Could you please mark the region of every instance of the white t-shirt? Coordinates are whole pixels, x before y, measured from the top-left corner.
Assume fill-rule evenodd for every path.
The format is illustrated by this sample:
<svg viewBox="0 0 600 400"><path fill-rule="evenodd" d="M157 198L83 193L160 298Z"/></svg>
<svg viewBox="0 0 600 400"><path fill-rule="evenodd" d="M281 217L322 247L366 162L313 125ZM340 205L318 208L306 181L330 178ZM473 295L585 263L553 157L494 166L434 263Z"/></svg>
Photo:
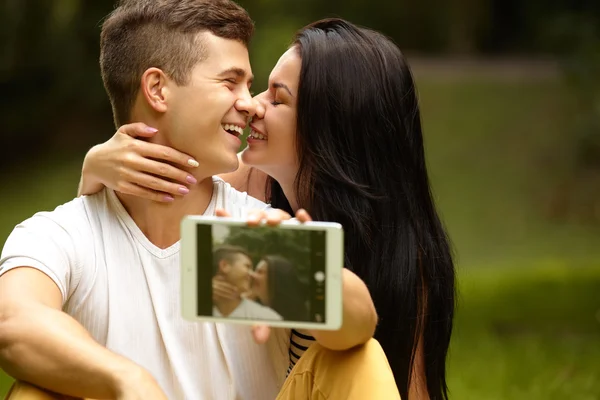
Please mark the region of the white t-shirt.
<svg viewBox="0 0 600 400"><path fill-rule="evenodd" d="M230 318L255 319L262 320L283 320L282 316L272 309L262 305L252 300L244 298L240 303L228 316ZM213 307L213 316L221 317L223 316L220 312L217 307Z"/></svg>
<svg viewBox="0 0 600 400"><path fill-rule="evenodd" d="M63 310L82 324L99 343L141 365L150 371L170 399L271 400L275 398L283 382L288 364L289 330L276 330L267 345L258 345L253 340L250 327L240 325L188 322L180 316L180 242L163 250L150 243L126 211L113 191L106 189L97 194L74 199L50 212L40 212L16 227L5 244L0 261L0 275L18 266L29 266L44 272L58 285L63 297ZM204 215L214 215L216 208L224 208L234 217L244 217L248 210L267 207L264 203L237 191L219 178L214 178L214 195Z"/></svg>

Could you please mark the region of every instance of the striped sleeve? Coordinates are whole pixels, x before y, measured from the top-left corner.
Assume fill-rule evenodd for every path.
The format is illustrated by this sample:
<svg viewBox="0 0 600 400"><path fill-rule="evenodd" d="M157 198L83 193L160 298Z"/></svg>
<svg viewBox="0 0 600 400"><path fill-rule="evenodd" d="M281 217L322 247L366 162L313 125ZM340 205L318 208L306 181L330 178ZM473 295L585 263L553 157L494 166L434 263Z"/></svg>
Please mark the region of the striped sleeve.
<svg viewBox="0 0 600 400"><path fill-rule="evenodd" d="M290 362L287 374L288 376L302 355L315 340L314 337L305 334L293 329L290 335L289 360Z"/></svg>

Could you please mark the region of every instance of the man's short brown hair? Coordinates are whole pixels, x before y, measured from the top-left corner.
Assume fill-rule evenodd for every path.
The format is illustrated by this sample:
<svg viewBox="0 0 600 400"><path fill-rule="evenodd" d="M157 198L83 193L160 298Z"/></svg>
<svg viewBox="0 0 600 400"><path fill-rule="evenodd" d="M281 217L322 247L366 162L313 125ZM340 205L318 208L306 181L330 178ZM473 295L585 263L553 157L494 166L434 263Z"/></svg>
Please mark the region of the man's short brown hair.
<svg viewBox="0 0 600 400"><path fill-rule="evenodd" d="M102 78L113 109L114 120L117 127L130 122L130 113L139 89L141 76L148 68L155 67L162 70L180 86L188 83L192 68L206 56L197 33L210 32L219 37L239 41L247 47L254 31L254 24L246 10L231 0L122 0L117 7L107 18L102 26L100 62Z"/></svg>
<svg viewBox="0 0 600 400"><path fill-rule="evenodd" d="M236 261L236 256L240 254L247 257L251 260L252 259L248 251L243 248L238 246L228 245L222 245L213 250L213 274L217 275L219 268L219 264L221 260L226 260L230 264Z"/></svg>

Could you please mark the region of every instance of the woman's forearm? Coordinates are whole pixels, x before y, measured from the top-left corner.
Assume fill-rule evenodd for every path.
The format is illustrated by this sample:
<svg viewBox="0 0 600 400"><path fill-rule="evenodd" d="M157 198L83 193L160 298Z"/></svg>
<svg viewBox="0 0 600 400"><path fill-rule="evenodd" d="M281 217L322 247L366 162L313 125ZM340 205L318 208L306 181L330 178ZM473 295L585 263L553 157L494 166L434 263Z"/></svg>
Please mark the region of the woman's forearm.
<svg viewBox="0 0 600 400"><path fill-rule="evenodd" d="M104 186L90 171L89 164L88 160L92 155L96 147L91 148L85 156L84 162L82 168L82 173L79 184L78 189L77 196L88 195L96 193L102 190Z"/></svg>
<svg viewBox="0 0 600 400"><path fill-rule="evenodd" d="M343 320L342 327L337 331L314 330L310 332L317 342L326 348L333 350L345 350L366 343L369 339L373 337L377 323L377 314L368 289L363 281L348 269L344 268L342 276L343 278Z"/></svg>

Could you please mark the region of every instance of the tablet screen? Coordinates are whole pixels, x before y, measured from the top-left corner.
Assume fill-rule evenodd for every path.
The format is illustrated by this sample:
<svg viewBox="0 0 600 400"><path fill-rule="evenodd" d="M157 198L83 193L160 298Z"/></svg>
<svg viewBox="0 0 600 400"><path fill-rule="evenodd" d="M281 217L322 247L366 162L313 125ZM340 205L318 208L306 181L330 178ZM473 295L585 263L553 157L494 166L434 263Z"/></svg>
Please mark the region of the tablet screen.
<svg viewBox="0 0 600 400"><path fill-rule="evenodd" d="M198 316L208 316L271 321L292 321L326 323L325 301L326 291L326 230L283 229L276 227L257 227L197 224L197 255L198 299L197 310Z"/></svg>

